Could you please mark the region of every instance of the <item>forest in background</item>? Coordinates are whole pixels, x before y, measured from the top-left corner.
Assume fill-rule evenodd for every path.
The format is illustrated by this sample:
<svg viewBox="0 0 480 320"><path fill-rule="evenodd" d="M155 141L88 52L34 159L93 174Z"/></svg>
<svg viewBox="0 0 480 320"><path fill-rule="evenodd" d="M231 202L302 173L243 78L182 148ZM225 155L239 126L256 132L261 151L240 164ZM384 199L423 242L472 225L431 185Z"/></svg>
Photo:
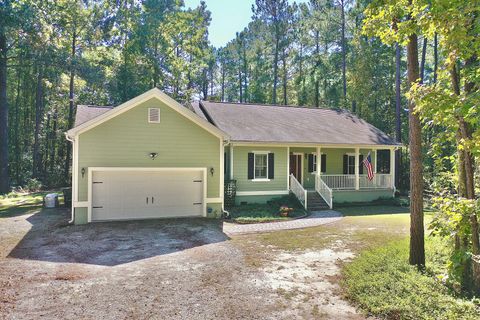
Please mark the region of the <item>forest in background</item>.
<svg viewBox="0 0 480 320"><path fill-rule="evenodd" d="M224 47L216 49L209 44L208 27L212 18L204 1L195 9L186 9L180 0L116 1L112 0L80 1L22 1L2 1L1 14L3 23L0 39L1 60L5 75L6 99L8 106L8 155L10 186L23 186L33 178L48 187L68 185L70 176L71 149L63 134L73 125L76 104L101 105L118 105L155 86L185 104L194 99L241 102L284 104L330 108L346 108L393 136L397 135L399 140L407 141L407 117L404 97L400 109L395 112L395 46L385 45L378 40L361 34L363 12L370 1L316 0L301 4L285 1L257 1L252 10L252 22ZM434 81L435 43L425 41L425 81ZM402 49L399 68L403 79L406 67ZM404 163L404 185L408 184L408 165Z"/></svg>

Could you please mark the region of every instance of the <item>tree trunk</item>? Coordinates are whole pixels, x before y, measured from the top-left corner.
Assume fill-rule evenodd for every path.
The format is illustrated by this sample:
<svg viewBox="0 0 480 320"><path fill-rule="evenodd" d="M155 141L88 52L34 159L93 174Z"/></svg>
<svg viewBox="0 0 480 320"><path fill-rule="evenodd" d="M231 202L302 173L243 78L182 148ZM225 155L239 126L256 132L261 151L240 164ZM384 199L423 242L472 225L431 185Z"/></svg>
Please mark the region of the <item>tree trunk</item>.
<svg viewBox="0 0 480 320"><path fill-rule="evenodd" d="M434 38L434 62L433 79L433 83L436 83L437 81L437 77L438 59L438 37L437 33L435 33Z"/></svg>
<svg viewBox="0 0 480 320"><path fill-rule="evenodd" d="M320 93L319 92L319 83L318 74L319 74L318 70L314 70L314 76L315 78L314 87L315 93L314 91L315 107L319 109L319 97ZM319 32L317 29L315 32L315 45L316 64L316 68L318 68L319 64L319 52L320 48L319 37Z"/></svg>
<svg viewBox="0 0 480 320"><path fill-rule="evenodd" d="M52 140L50 147L50 172L52 173L54 169L55 161L56 141L57 122L58 116L57 111L55 108L53 115L53 126L51 134L51 142Z"/></svg>
<svg viewBox="0 0 480 320"><path fill-rule="evenodd" d="M244 102L247 102L248 98L248 76L247 78L248 72L248 66L246 52L245 44L245 40L242 41L243 45L243 73L244 91Z"/></svg>
<svg viewBox="0 0 480 320"><path fill-rule="evenodd" d="M278 76L278 72L279 42L279 36L278 31L276 31L275 36L275 48L273 66L273 86L272 99L272 103L275 104L277 103L277 88Z"/></svg>
<svg viewBox="0 0 480 320"><path fill-rule="evenodd" d="M0 194L7 193L9 192L9 185L10 183L9 178L8 147L8 111L7 88L7 41L4 28L0 27Z"/></svg>
<svg viewBox="0 0 480 320"><path fill-rule="evenodd" d="M343 96L345 102L346 100L347 89L346 80L346 51L345 30L345 1L341 0L341 34L342 40L341 38L342 60L342 74L343 92Z"/></svg>
<svg viewBox="0 0 480 320"><path fill-rule="evenodd" d="M401 72L400 68L401 64L401 50L400 46L397 42L395 45L395 63L396 67L395 78L395 113L396 117L395 126L395 137L397 142L401 143L402 138L401 137ZM398 188L400 185L400 170L401 158L400 149L395 151L395 184Z"/></svg>
<svg viewBox="0 0 480 320"><path fill-rule="evenodd" d="M286 105L288 104L287 95L287 72L286 59L286 55L285 50L282 55L283 76L283 104Z"/></svg>
<svg viewBox="0 0 480 320"><path fill-rule="evenodd" d="M33 169L32 174L34 178L39 178L41 167L40 142L40 131L43 119L43 67L40 62L40 64L38 67L37 80L35 100L35 126L34 133L33 156Z"/></svg>
<svg viewBox="0 0 480 320"><path fill-rule="evenodd" d="M225 62L222 62L221 81L221 101L224 102L225 100Z"/></svg>
<svg viewBox="0 0 480 320"><path fill-rule="evenodd" d="M410 245L409 264L417 266L421 268L425 266L424 229L423 200L423 177L421 127L421 123L413 100L409 100L409 136L410 158L410 187L411 199L410 210L411 214L410 237ZM416 34L409 35L409 41L407 45L407 53L408 75L409 86L419 79L418 50L417 38Z"/></svg>
<svg viewBox="0 0 480 320"><path fill-rule="evenodd" d="M71 60L70 70L69 93L68 129L72 128L75 110L74 97L74 91L75 69L76 50L76 46L77 36L75 30L72 35L71 54L70 58ZM70 142L67 142L66 149L66 153L64 171L64 177L66 182L69 181L70 170L71 153L71 149Z"/></svg>
<svg viewBox="0 0 480 320"><path fill-rule="evenodd" d="M239 92L239 102L242 103L243 101L243 88L242 75L240 67L238 70Z"/></svg>

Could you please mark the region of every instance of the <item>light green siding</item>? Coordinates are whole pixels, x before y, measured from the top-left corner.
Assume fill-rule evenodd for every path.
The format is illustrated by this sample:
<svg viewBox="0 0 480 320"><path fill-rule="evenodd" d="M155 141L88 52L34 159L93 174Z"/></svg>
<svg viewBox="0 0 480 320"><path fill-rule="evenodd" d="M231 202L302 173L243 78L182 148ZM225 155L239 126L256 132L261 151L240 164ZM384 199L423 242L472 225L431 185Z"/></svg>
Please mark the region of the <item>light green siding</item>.
<svg viewBox="0 0 480 320"><path fill-rule="evenodd" d="M82 178L81 169L92 167L184 167L207 168L207 198L220 198L220 139L178 113L158 100L153 98L95 127L79 136L78 165L78 189L79 201L87 201L88 181L87 173ZM160 108L161 123L147 123L148 108ZM148 155L151 151L159 154L155 160L150 159ZM210 167L214 167L214 175L210 174Z"/></svg>
<svg viewBox="0 0 480 320"><path fill-rule="evenodd" d="M277 199L283 196L281 195L257 195L253 196L237 196L236 199L236 205L240 205L243 201L249 204L256 203L262 204L274 199Z"/></svg>
<svg viewBox="0 0 480 320"><path fill-rule="evenodd" d="M83 208L75 208L74 223L77 224L84 224L88 223L88 210L89 209L81 207Z"/></svg>
<svg viewBox="0 0 480 320"><path fill-rule="evenodd" d="M337 190L333 192L333 199L334 203L338 203L361 202L368 202L382 198L393 198L393 190L387 189L380 190L363 190L341 191Z"/></svg>
<svg viewBox="0 0 480 320"><path fill-rule="evenodd" d="M221 203L207 203L207 217L212 218L220 218L222 214L222 207Z"/></svg>
<svg viewBox="0 0 480 320"><path fill-rule="evenodd" d="M237 181L237 192L252 191L272 191L287 190L287 180L288 176L287 171L287 147L235 147L234 145L233 152L234 163L233 166L234 177ZM248 153L255 151L266 151L274 153L274 178L269 181L253 181L248 179Z"/></svg>

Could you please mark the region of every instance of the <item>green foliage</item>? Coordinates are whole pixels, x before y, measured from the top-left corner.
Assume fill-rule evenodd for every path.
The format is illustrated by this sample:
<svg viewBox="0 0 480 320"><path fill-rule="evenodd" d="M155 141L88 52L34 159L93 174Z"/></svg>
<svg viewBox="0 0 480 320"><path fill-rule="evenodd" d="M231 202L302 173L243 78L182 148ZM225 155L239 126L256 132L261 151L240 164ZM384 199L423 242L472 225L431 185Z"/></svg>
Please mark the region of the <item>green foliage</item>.
<svg viewBox="0 0 480 320"><path fill-rule="evenodd" d="M289 195L274 199L265 204L254 204L256 203L236 206L230 209L229 212L233 220L239 223L251 223L264 222L289 219L288 217L281 217L279 214L281 206L284 206L295 209L289 214L289 217L297 217L305 215L305 211L295 196Z"/></svg>
<svg viewBox="0 0 480 320"><path fill-rule="evenodd" d="M42 183L38 179L32 178L30 180L29 178L25 186L27 191L31 192L35 192L40 190L42 187Z"/></svg>
<svg viewBox="0 0 480 320"><path fill-rule="evenodd" d="M344 278L342 282L348 297L356 302L366 312L376 317L396 319L477 319L480 311L475 303L455 296L441 281L445 278L444 271L445 262L448 258L448 244L440 238L427 238L426 247L428 269L424 272L418 271L415 267L408 265L408 240L391 242L385 246L364 251L352 262L346 265L343 271Z"/></svg>

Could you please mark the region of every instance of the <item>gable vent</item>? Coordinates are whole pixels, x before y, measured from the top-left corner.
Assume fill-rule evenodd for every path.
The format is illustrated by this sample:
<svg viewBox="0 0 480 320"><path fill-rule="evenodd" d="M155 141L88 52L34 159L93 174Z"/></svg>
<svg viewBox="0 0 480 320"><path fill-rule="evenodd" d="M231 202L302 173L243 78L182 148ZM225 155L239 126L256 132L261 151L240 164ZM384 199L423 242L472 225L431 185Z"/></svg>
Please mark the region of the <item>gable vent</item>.
<svg viewBox="0 0 480 320"><path fill-rule="evenodd" d="M151 123L160 123L160 109L158 108L149 108L148 111L148 122Z"/></svg>

